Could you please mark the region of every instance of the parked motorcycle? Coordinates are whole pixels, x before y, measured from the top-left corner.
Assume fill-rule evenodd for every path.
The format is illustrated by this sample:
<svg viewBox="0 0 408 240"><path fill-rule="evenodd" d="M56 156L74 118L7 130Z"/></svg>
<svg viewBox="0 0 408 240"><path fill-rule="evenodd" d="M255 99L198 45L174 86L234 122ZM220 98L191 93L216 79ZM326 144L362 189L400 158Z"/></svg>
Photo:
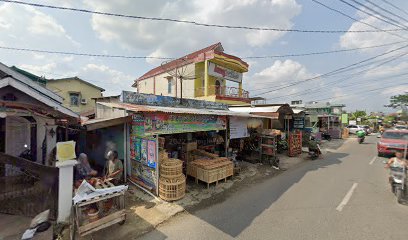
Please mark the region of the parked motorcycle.
<svg viewBox="0 0 408 240"><path fill-rule="evenodd" d="M323 132L322 135L322 139L329 141L331 141L332 140L331 135L325 132Z"/></svg>
<svg viewBox="0 0 408 240"><path fill-rule="evenodd" d="M401 203L405 200L407 193L406 189L407 185L407 171L406 167L402 168L390 167L390 180L391 188L393 192L396 196L398 204L399 203Z"/></svg>

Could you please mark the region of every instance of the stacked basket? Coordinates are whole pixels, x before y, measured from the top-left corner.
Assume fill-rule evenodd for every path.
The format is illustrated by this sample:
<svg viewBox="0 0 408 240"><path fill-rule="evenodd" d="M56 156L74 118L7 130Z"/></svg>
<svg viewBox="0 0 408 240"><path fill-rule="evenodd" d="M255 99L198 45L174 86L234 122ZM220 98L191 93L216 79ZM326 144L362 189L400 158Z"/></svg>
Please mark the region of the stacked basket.
<svg viewBox="0 0 408 240"><path fill-rule="evenodd" d="M159 192L159 197L166 201L173 201L181 199L185 196L186 184L186 178L183 174L182 170L183 162L177 159L168 159L166 158L161 160L160 167Z"/></svg>

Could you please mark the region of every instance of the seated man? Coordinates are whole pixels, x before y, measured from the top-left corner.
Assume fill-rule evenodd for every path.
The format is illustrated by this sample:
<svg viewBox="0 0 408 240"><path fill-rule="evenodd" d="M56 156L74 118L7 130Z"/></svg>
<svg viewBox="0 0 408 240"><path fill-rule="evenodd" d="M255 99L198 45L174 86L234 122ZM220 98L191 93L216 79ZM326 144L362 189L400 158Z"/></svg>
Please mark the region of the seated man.
<svg viewBox="0 0 408 240"><path fill-rule="evenodd" d="M81 153L78 158L78 163L75 167L75 181L81 180L93 177L97 175L97 171L93 170L90 165L88 159L87 155L85 153Z"/></svg>
<svg viewBox="0 0 408 240"><path fill-rule="evenodd" d="M108 159L106 169L107 169L106 178L113 178L112 183L116 185L120 184L122 182L123 172L123 165L121 160L119 159L118 158L118 152L116 151L110 151L107 155Z"/></svg>

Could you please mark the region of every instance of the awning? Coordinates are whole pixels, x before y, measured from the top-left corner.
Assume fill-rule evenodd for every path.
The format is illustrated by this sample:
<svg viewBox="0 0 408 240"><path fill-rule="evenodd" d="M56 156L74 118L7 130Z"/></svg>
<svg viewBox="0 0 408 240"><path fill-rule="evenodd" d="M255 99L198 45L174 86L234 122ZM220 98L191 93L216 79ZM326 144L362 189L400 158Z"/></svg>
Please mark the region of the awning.
<svg viewBox="0 0 408 240"><path fill-rule="evenodd" d="M104 119L93 119L89 120L82 124L82 125L86 127L87 131L91 131L97 129L109 127L118 125L126 123L131 121L131 116L127 116L123 117L120 117Z"/></svg>
<svg viewBox="0 0 408 240"><path fill-rule="evenodd" d="M270 118L268 117L261 116L257 116L247 113L243 113L230 111L226 110L204 109L188 108L166 107L158 106L140 105L124 103L112 103L98 102L96 103L107 107L120 109L133 112L160 112L169 113L190 114L207 115L230 116L244 117L253 118Z"/></svg>

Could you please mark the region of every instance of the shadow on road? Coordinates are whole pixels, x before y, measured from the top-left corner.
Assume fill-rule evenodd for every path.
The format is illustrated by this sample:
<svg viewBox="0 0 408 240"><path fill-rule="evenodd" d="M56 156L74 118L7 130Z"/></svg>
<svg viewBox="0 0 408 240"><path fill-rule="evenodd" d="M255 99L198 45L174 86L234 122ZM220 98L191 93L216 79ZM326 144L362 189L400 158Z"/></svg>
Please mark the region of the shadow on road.
<svg viewBox="0 0 408 240"><path fill-rule="evenodd" d="M267 209L285 193L289 189L295 184L299 182L308 172L315 171L322 168L326 168L331 165L340 164L345 157L349 155L344 153L330 153L323 159L312 161L307 161L295 168L290 169L275 177L266 179L256 184L249 184L231 193L221 195L214 199L207 200L210 202L203 201L200 205L202 204L206 207L198 206L198 210L191 209L188 213L202 220L232 237L236 237L250 225L254 219ZM156 230L148 235L153 239L166 239L162 232Z"/></svg>

